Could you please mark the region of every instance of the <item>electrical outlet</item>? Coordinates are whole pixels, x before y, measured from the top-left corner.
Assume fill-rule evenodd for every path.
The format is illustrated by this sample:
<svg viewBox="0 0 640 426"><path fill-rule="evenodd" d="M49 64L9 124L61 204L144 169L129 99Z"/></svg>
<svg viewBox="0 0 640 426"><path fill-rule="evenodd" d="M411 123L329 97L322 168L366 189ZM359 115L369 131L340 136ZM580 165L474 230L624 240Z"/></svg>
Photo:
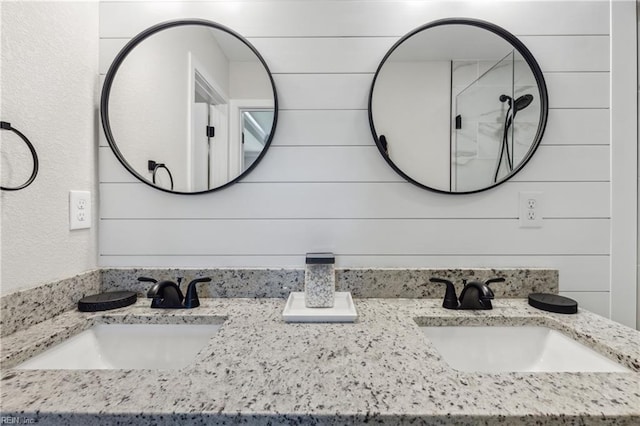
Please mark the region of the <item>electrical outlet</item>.
<svg viewBox="0 0 640 426"><path fill-rule="evenodd" d="M69 196L69 222L70 230L90 228L91 226L91 193L88 191L70 191Z"/></svg>
<svg viewBox="0 0 640 426"><path fill-rule="evenodd" d="M542 205L542 192L519 192L519 215L520 227L533 228L538 228L543 226Z"/></svg>

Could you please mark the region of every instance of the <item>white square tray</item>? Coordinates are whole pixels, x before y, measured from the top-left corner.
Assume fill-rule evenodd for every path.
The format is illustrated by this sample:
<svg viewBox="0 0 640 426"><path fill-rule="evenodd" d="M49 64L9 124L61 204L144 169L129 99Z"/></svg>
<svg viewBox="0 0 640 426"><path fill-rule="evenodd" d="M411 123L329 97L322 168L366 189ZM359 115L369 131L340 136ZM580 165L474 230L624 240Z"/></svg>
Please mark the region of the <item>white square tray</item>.
<svg viewBox="0 0 640 426"><path fill-rule="evenodd" d="M283 312L283 319L287 322L354 322L357 318L357 313L350 292L336 292L334 306L331 308L306 308L305 302L304 292L291 292Z"/></svg>

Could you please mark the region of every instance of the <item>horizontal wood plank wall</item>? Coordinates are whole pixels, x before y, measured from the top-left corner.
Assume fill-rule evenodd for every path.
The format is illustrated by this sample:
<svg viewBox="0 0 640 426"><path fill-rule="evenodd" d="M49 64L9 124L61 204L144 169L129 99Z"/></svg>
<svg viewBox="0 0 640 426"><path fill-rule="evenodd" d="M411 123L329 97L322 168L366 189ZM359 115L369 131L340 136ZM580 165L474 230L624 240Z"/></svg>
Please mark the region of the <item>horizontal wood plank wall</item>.
<svg viewBox="0 0 640 426"><path fill-rule="evenodd" d="M100 134L99 166L100 180L100 261L102 266L251 267L302 267L306 251L327 250L335 252L340 267L551 267L560 269L560 291L599 313L609 315L610 192L609 137L609 6L607 1L492 2L412 1L223 1L147 2L102 0L100 7L100 71L103 77L115 55L130 38L148 26L171 19L198 17L218 22L236 30L258 48L274 74L281 108L273 145L261 164L243 182L216 193L196 196L179 196L157 191L135 180L120 166ZM448 196L425 191L403 181L381 158L370 134L366 106L371 79L383 55L405 32L435 19L464 16L492 21L518 36L537 58L547 81L551 109L543 143L527 167L511 181L490 191L466 196ZM518 228L517 207L519 191L543 191L543 229Z"/></svg>

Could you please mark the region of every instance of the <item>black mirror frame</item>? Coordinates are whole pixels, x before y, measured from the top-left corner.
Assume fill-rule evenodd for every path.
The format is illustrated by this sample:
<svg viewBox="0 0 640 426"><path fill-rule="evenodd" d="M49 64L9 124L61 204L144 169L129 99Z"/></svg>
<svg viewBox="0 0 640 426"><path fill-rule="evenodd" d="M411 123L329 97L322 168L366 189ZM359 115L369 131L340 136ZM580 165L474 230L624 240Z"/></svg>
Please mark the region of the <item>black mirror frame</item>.
<svg viewBox="0 0 640 426"><path fill-rule="evenodd" d="M445 18L430 22L411 31L396 42L385 55L379 65L372 81L368 101L368 113L370 128L377 147L383 157L393 170L409 182L421 188L438 193L458 195L478 193L495 187L509 180L521 170L529 161L534 154L541 142L547 122L549 105L547 88L542 71L534 57L524 44L515 36L498 25L482 20L467 18ZM373 118L372 103L375 84L381 70L387 60L395 50L407 39L427 29L444 25L455 25L453 24L474 26L492 32L510 43L523 57L529 66L535 78L540 95L540 118L538 128L530 149L518 166L511 173L501 180L493 184L477 190L456 192L443 190L430 187L418 182L403 172L388 156L385 143L381 141L376 131Z"/></svg>
<svg viewBox="0 0 640 426"><path fill-rule="evenodd" d="M264 157L270 146L276 130L278 114L278 101L276 87L272 74L263 57L253 45L241 35L229 28L215 22L201 19L183 19L163 22L148 28L135 36L125 45L112 62L106 75L101 94L100 109L101 121L107 142L118 160L127 170L139 180L155 189L174 194L193 195L209 193L223 189L239 181L250 173ZM274 116L271 131L262 151L251 165L239 175L225 184L214 188L203 191L186 192L170 190L156 185L143 177L128 163L118 148L112 132L109 120L109 99L114 78L123 61L136 46L152 35L162 30L185 25L198 25L221 30L235 37L248 47L257 57L266 71L273 90L274 108Z"/></svg>

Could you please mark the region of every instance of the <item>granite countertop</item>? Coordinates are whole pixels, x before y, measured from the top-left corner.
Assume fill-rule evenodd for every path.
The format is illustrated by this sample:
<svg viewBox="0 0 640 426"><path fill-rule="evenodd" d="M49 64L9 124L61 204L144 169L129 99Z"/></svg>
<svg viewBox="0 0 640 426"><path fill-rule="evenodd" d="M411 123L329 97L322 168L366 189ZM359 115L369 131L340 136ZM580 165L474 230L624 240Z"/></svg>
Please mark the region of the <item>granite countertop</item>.
<svg viewBox="0 0 640 426"><path fill-rule="evenodd" d="M554 314L534 309L521 299L496 300L492 311L453 311L442 309L440 299L355 299L359 317L356 323L328 324L295 324L282 322L283 299L201 299L201 307L191 310L151 310L147 299L115 311L92 314L72 311L2 338L1 416L13 416L24 422L38 421L44 424L264 424L343 425L369 422L379 424L478 424L535 425L557 423L640 425L640 333L586 311L573 315ZM559 330L632 369L629 373L465 373L450 368L417 326L421 325L542 325ZM100 322L147 323L220 323L224 324L191 366L181 370L16 370L11 367L56 342Z"/></svg>

